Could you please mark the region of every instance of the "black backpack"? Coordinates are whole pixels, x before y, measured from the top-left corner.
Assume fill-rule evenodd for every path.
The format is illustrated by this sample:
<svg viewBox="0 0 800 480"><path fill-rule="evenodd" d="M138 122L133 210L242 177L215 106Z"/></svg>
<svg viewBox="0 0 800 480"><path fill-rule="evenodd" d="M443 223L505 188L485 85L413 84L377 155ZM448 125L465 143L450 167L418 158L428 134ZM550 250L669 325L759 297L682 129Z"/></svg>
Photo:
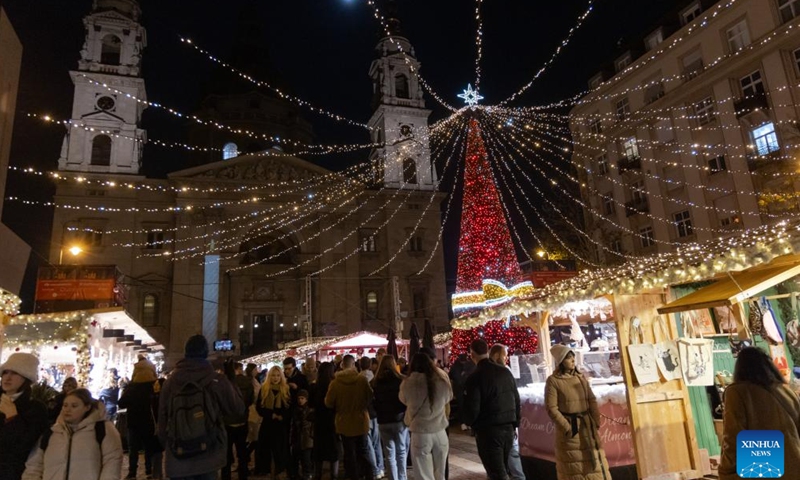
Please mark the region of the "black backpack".
<svg viewBox="0 0 800 480"><path fill-rule="evenodd" d="M102 452L102 443L105 437L106 433L106 427L105 420L100 420L95 423L95 435L98 445ZM47 449L51 435L52 435L52 429L48 428L42 435L40 441L40 447L43 452Z"/></svg>
<svg viewBox="0 0 800 480"><path fill-rule="evenodd" d="M202 382L188 382L182 385L178 391L170 400L167 430L167 444L175 458L183 459L190 458L200 455L216 448L222 444L221 432L224 432L217 404L208 387L215 379L212 377Z"/></svg>

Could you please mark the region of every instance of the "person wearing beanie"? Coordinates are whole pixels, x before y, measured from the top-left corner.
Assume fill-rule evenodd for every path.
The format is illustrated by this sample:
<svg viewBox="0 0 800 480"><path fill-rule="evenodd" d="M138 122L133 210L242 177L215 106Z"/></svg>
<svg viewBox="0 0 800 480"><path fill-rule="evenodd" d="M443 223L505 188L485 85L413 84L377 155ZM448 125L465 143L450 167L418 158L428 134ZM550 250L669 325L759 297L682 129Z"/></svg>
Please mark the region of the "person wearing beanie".
<svg viewBox="0 0 800 480"><path fill-rule="evenodd" d="M227 464L227 434L222 420L223 416L237 415L246 407L235 385L223 374L215 372L207 358L209 351L208 341L201 335L194 335L188 339L185 345L185 358L178 361L170 376L164 383L161 389L161 398L166 400L159 402L157 427L159 440L166 448L165 473L171 480L216 478L217 472ZM212 402L206 406L210 417L218 421L209 438L213 439L205 451L189 458L182 457L174 448L180 439L171 438L167 428L176 412L171 411L170 407L176 396L190 383L204 388Z"/></svg>
<svg viewBox="0 0 800 480"><path fill-rule="evenodd" d="M42 403L31 398L32 386L38 379L39 361L34 355L27 353L13 353L0 368L0 372L2 380L0 384L0 480L19 480L25 468L25 462L37 440L49 425L47 408Z"/></svg>
<svg viewBox="0 0 800 480"><path fill-rule="evenodd" d="M135 479L137 475L139 454L142 449L145 453L145 469L146 475L160 477L155 455L162 449L155 436L155 423L154 419L158 411L158 396L156 387L157 377L155 366L148 359L140 357L139 361L134 365L131 381L125 388L118 402L118 408L127 409L128 431L128 452L129 458L127 479Z"/></svg>
<svg viewBox="0 0 800 480"><path fill-rule="evenodd" d="M600 421L600 414L596 400L588 381L576 367L576 356L574 351L565 345L557 344L550 349L554 367L553 372L547 379L545 389L545 403L548 415L556 425L555 446L557 475L559 480L578 478L589 480L602 480L611 478L608 465L598 432Z"/></svg>
<svg viewBox="0 0 800 480"><path fill-rule="evenodd" d="M479 456L490 480L508 480L508 459L513 446L515 432L520 420L520 399L515 380L510 370L491 361L489 357L489 347L483 339L475 339L470 346L470 353L472 360L476 365L474 372L466 379L461 414L463 423L471 427L475 434Z"/></svg>
<svg viewBox="0 0 800 480"><path fill-rule="evenodd" d="M312 456L314 444L314 411L309 402L309 394L307 390L302 389L297 392L296 399L296 405L292 413L290 436L290 450L289 475L292 480L311 480L314 474ZM302 468L302 476L300 470L298 466Z"/></svg>

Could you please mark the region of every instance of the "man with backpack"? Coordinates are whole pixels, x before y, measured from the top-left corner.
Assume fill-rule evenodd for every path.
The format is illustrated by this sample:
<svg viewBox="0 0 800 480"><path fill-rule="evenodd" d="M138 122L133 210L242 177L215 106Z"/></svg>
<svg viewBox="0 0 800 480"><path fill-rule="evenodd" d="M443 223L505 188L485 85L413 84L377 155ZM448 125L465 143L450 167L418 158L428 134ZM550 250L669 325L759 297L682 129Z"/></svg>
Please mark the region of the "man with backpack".
<svg viewBox="0 0 800 480"><path fill-rule="evenodd" d="M168 380L163 384L158 420L158 432L166 451L166 475L172 480L216 480L218 471L227 463L227 436L222 416L236 416L246 408L235 385L222 374L216 373L207 359L209 351L208 343L204 336L196 335L189 338L185 346L185 358L179 361Z"/></svg>

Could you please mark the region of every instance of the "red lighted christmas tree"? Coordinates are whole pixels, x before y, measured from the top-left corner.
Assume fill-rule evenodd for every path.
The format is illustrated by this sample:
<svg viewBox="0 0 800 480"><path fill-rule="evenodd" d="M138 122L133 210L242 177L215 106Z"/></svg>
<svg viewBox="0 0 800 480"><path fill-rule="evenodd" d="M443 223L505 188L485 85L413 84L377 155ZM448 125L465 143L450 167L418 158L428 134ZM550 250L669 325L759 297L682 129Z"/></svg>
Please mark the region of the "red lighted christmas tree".
<svg viewBox="0 0 800 480"><path fill-rule="evenodd" d="M500 197L494 183L488 156L477 119L472 118L469 125L464 178L463 205L459 245L456 290L452 300L454 314L458 317L474 316L482 309L506 295L511 288L523 279L516 256L509 228L505 219ZM468 330L454 329L451 350L451 359L461 353L468 353L469 344L476 338L483 338L490 346L496 342L506 345L511 353L519 349L526 353L534 353L538 340L529 328L507 326L505 320L494 320L484 325Z"/></svg>

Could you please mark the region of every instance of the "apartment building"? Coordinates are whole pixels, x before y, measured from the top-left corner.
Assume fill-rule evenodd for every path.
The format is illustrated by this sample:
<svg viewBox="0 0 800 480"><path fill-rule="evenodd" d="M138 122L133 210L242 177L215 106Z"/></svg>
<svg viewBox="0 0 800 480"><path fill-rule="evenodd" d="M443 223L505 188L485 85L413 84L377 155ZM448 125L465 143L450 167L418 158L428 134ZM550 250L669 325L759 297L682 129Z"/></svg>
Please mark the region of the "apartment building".
<svg viewBox="0 0 800 480"><path fill-rule="evenodd" d="M800 92L800 0L724 0L716 3L697 0L678 8L671 17L614 59L610 68L589 79L590 90L570 112L570 127L574 143L572 159L584 187L586 231L594 234L600 259L610 263L629 255L640 255L669 251L684 243L712 239L736 231L778 221L797 212L798 171L797 150L800 139L797 96Z"/></svg>

